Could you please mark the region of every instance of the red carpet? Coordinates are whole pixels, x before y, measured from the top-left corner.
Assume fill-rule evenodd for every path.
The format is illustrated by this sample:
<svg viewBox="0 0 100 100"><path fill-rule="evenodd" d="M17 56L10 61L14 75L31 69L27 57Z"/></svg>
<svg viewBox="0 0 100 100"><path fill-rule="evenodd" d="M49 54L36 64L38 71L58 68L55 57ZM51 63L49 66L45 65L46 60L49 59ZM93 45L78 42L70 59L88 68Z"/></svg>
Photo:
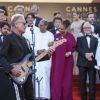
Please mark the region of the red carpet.
<svg viewBox="0 0 100 100"><path fill-rule="evenodd" d="M80 87L79 84L79 76L74 76L73 79L73 100L81 100L80 96L79 87ZM99 84L97 85L96 86L96 100L100 100L100 84Z"/></svg>

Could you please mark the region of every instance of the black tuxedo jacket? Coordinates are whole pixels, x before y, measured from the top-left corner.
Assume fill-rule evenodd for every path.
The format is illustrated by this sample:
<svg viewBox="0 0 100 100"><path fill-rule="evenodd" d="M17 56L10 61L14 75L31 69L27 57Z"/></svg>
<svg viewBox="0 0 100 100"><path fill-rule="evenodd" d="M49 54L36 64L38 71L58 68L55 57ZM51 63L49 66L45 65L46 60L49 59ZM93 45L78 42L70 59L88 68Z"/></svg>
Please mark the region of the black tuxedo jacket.
<svg viewBox="0 0 100 100"><path fill-rule="evenodd" d="M49 22L48 25L47 29L49 30L53 28L54 27L53 22Z"/></svg>
<svg viewBox="0 0 100 100"><path fill-rule="evenodd" d="M56 34L56 32L55 28L54 28L50 29L50 31L51 33Z"/></svg>
<svg viewBox="0 0 100 100"><path fill-rule="evenodd" d="M0 48L1 50L2 42L1 37L2 37L0 34Z"/></svg>
<svg viewBox="0 0 100 100"><path fill-rule="evenodd" d="M94 28L94 33L96 33L97 35L97 32L100 36L100 25L97 23L95 23L93 24Z"/></svg>
<svg viewBox="0 0 100 100"><path fill-rule="evenodd" d="M39 22L43 19L37 16L34 18L36 19L35 26L37 26L38 28Z"/></svg>
<svg viewBox="0 0 100 100"><path fill-rule="evenodd" d="M93 66L94 66L96 62L95 59L95 55L98 43L98 42L97 38L96 38L92 36L91 35L90 42L90 47L89 49L87 41L86 36L81 36L83 37L79 37L77 40L77 46L78 56L77 65L80 66L86 66L90 63L92 67ZM89 52L93 52L94 56L91 58L94 59L90 62L85 58L85 53L91 53Z"/></svg>
<svg viewBox="0 0 100 100"><path fill-rule="evenodd" d="M0 35L0 48L1 50L2 44L3 42L6 36L7 35ZM3 41L2 39L3 37Z"/></svg>

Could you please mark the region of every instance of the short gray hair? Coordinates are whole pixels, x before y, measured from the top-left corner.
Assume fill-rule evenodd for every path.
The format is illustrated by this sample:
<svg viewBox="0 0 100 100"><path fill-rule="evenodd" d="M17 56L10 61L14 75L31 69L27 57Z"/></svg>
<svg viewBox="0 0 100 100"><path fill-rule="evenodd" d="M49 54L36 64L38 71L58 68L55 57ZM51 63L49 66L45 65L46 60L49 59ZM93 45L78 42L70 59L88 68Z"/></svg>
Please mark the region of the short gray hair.
<svg viewBox="0 0 100 100"><path fill-rule="evenodd" d="M20 14L14 14L11 18L11 26L14 26L17 21L20 17L24 18L24 15Z"/></svg>
<svg viewBox="0 0 100 100"><path fill-rule="evenodd" d="M47 21L43 19L43 21L42 19L39 23L39 27L42 23L42 25L48 25L48 21Z"/></svg>

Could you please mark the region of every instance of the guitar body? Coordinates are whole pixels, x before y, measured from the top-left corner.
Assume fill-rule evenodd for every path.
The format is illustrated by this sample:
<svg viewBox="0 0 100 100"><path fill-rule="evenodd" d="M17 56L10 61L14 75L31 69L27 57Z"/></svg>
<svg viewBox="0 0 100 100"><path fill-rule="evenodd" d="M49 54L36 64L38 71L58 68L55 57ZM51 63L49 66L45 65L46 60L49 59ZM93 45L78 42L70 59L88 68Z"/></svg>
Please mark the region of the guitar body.
<svg viewBox="0 0 100 100"><path fill-rule="evenodd" d="M32 54L27 54L21 62L17 63L10 64L14 66L14 67L18 67L16 68L20 69L21 75L18 77L16 77L11 74L10 75L12 79L13 79L15 83L20 84L24 84L26 81L29 75L32 74L32 68L31 68L33 64L33 62L31 61L29 61L29 59L31 55Z"/></svg>

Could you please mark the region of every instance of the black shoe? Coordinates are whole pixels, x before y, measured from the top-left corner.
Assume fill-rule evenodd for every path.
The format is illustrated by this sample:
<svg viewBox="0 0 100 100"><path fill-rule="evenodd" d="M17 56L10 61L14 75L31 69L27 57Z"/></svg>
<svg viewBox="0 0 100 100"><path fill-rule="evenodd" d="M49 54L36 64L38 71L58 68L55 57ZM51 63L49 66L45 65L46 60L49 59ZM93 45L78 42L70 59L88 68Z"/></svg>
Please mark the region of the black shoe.
<svg viewBox="0 0 100 100"><path fill-rule="evenodd" d="M94 100L96 99L91 97L89 100Z"/></svg>
<svg viewBox="0 0 100 100"><path fill-rule="evenodd" d="M85 95L84 98L83 96L81 100L87 100L87 97Z"/></svg>

